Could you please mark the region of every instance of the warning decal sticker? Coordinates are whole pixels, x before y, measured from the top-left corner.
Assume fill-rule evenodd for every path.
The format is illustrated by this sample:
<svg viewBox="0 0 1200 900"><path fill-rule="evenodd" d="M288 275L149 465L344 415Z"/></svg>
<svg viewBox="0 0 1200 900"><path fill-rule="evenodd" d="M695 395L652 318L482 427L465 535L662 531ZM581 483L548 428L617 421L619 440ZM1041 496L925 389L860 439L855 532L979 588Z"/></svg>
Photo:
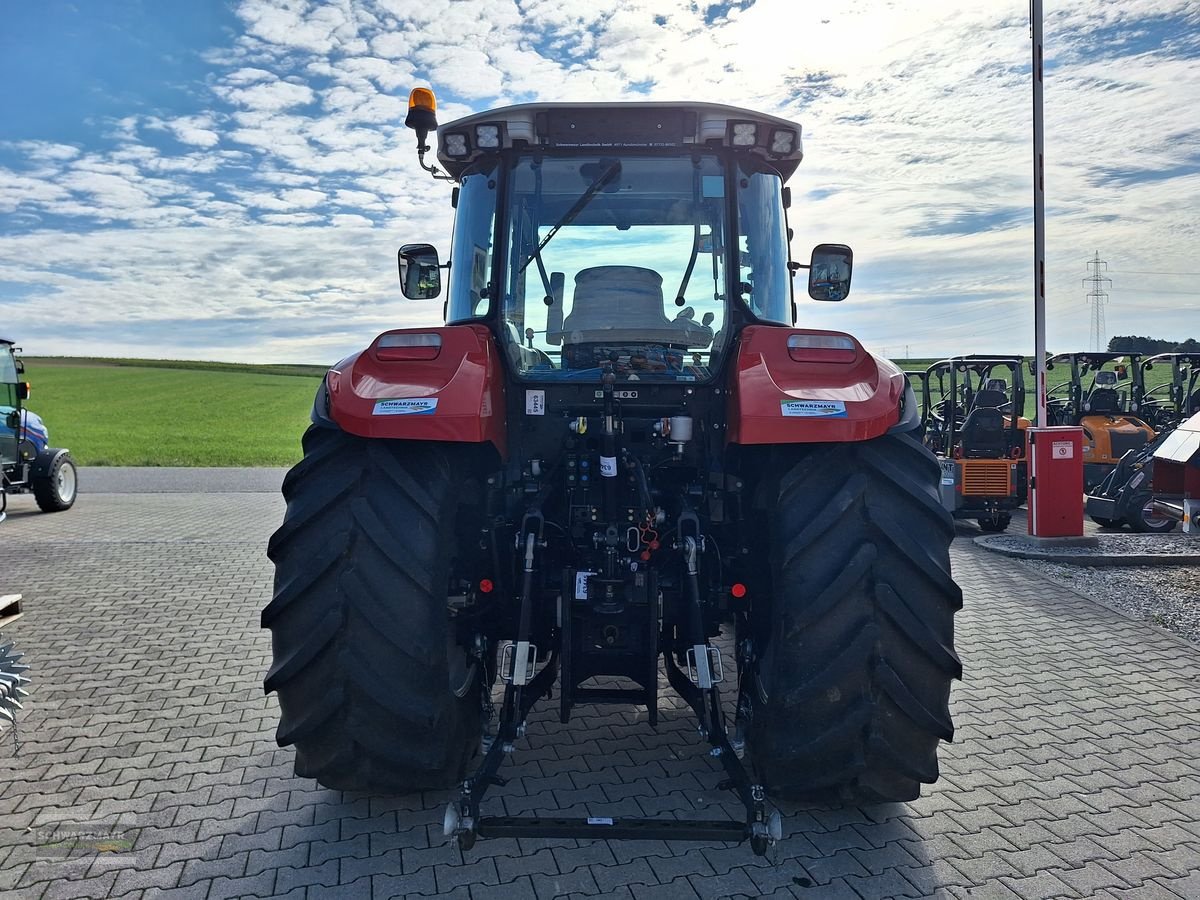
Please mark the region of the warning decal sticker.
<svg viewBox="0 0 1200 900"><path fill-rule="evenodd" d="M1057 459L1070 459L1074 458L1074 447L1073 442L1067 441L1052 441L1052 458Z"/></svg>

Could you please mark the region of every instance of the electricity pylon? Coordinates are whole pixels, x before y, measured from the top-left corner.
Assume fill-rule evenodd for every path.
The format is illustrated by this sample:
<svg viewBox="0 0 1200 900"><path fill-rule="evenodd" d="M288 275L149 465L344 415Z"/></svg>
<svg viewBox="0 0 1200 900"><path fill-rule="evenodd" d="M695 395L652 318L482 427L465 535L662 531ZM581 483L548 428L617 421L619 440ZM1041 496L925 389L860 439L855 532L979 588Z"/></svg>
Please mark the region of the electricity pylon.
<svg viewBox="0 0 1200 900"><path fill-rule="evenodd" d="M1107 263L1100 259L1098 252L1087 264L1092 273L1088 278L1083 279L1084 285L1091 285L1086 299L1091 306L1091 344L1094 351L1100 352L1107 349L1104 306L1109 300L1109 295L1104 289L1105 284L1112 286L1112 280L1102 274L1107 268Z"/></svg>

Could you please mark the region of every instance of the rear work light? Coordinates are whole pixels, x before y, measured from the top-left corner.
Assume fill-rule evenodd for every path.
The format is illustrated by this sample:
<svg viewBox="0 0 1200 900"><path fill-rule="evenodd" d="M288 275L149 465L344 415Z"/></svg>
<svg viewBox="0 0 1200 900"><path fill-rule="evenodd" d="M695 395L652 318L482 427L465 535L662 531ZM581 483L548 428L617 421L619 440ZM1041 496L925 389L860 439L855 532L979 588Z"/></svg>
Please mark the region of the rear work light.
<svg viewBox="0 0 1200 900"><path fill-rule="evenodd" d="M377 341L375 347L375 356L382 361L398 361L431 360L437 357L442 345L441 335L434 333L389 333L381 336Z"/></svg>
<svg viewBox="0 0 1200 900"><path fill-rule="evenodd" d="M792 153L795 147L796 135L795 131L788 129L776 129L771 132L770 147L770 153L776 155L787 155Z"/></svg>
<svg viewBox="0 0 1200 900"><path fill-rule="evenodd" d="M492 124L478 125L475 130L476 146L482 149L496 149L500 147L500 129L499 125Z"/></svg>
<svg viewBox="0 0 1200 900"><path fill-rule="evenodd" d="M445 135L444 140L444 150L448 156L457 157L463 157L467 156L469 151L467 135L462 133L450 133Z"/></svg>
<svg viewBox="0 0 1200 900"><path fill-rule="evenodd" d="M729 124L729 142L732 146L741 147L754 146L757 142L757 124L752 122L734 122Z"/></svg>
<svg viewBox="0 0 1200 900"><path fill-rule="evenodd" d="M857 347L853 339L843 335L819 334L792 334L787 341L789 356L796 362L827 362L854 363L858 357Z"/></svg>

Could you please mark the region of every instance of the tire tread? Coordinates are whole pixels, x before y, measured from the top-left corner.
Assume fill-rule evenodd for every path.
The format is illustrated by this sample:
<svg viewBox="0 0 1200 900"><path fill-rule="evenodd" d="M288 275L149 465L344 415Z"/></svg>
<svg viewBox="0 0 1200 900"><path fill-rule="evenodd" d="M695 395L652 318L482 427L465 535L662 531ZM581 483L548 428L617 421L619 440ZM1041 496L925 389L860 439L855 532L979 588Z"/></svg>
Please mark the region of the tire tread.
<svg viewBox="0 0 1200 900"><path fill-rule="evenodd" d="M280 712L277 741L296 748L296 773L334 789L403 792L446 788L458 782L477 745L481 707L477 692L456 698L448 684L446 592L458 490L450 461L457 448L437 443L370 440L315 426L304 435L304 458L286 475L282 489L288 506L283 523L270 540L268 555L276 567L274 595L262 612L262 625L272 631L273 661L264 681L265 691L278 693Z"/></svg>
<svg viewBox="0 0 1200 900"><path fill-rule="evenodd" d="M938 498L939 467L933 455L909 435L892 435L857 444L814 445L798 451L768 496L769 565L773 583L765 656L760 660L749 737L751 754L762 782L777 796L802 797L830 792L865 800L911 800L938 777L937 745L954 737L948 702L951 679L961 677L962 664L954 649L953 616L962 605L962 593L950 573L949 546L954 534L953 520Z"/></svg>

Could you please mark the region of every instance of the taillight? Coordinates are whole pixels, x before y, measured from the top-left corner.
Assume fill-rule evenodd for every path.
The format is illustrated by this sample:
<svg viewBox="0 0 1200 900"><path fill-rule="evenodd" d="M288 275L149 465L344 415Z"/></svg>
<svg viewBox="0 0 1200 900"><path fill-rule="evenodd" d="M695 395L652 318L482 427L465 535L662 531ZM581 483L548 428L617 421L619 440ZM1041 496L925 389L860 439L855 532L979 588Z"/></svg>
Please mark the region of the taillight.
<svg viewBox="0 0 1200 900"><path fill-rule="evenodd" d="M854 363L857 358L857 348L853 339L844 335L799 333L790 335L787 341L789 356L796 362L825 362Z"/></svg>
<svg viewBox="0 0 1200 900"><path fill-rule="evenodd" d="M379 336L375 346L375 356L382 361L401 361L432 360L438 356L442 345L441 335L434 333L390 333Z"/></svg>

